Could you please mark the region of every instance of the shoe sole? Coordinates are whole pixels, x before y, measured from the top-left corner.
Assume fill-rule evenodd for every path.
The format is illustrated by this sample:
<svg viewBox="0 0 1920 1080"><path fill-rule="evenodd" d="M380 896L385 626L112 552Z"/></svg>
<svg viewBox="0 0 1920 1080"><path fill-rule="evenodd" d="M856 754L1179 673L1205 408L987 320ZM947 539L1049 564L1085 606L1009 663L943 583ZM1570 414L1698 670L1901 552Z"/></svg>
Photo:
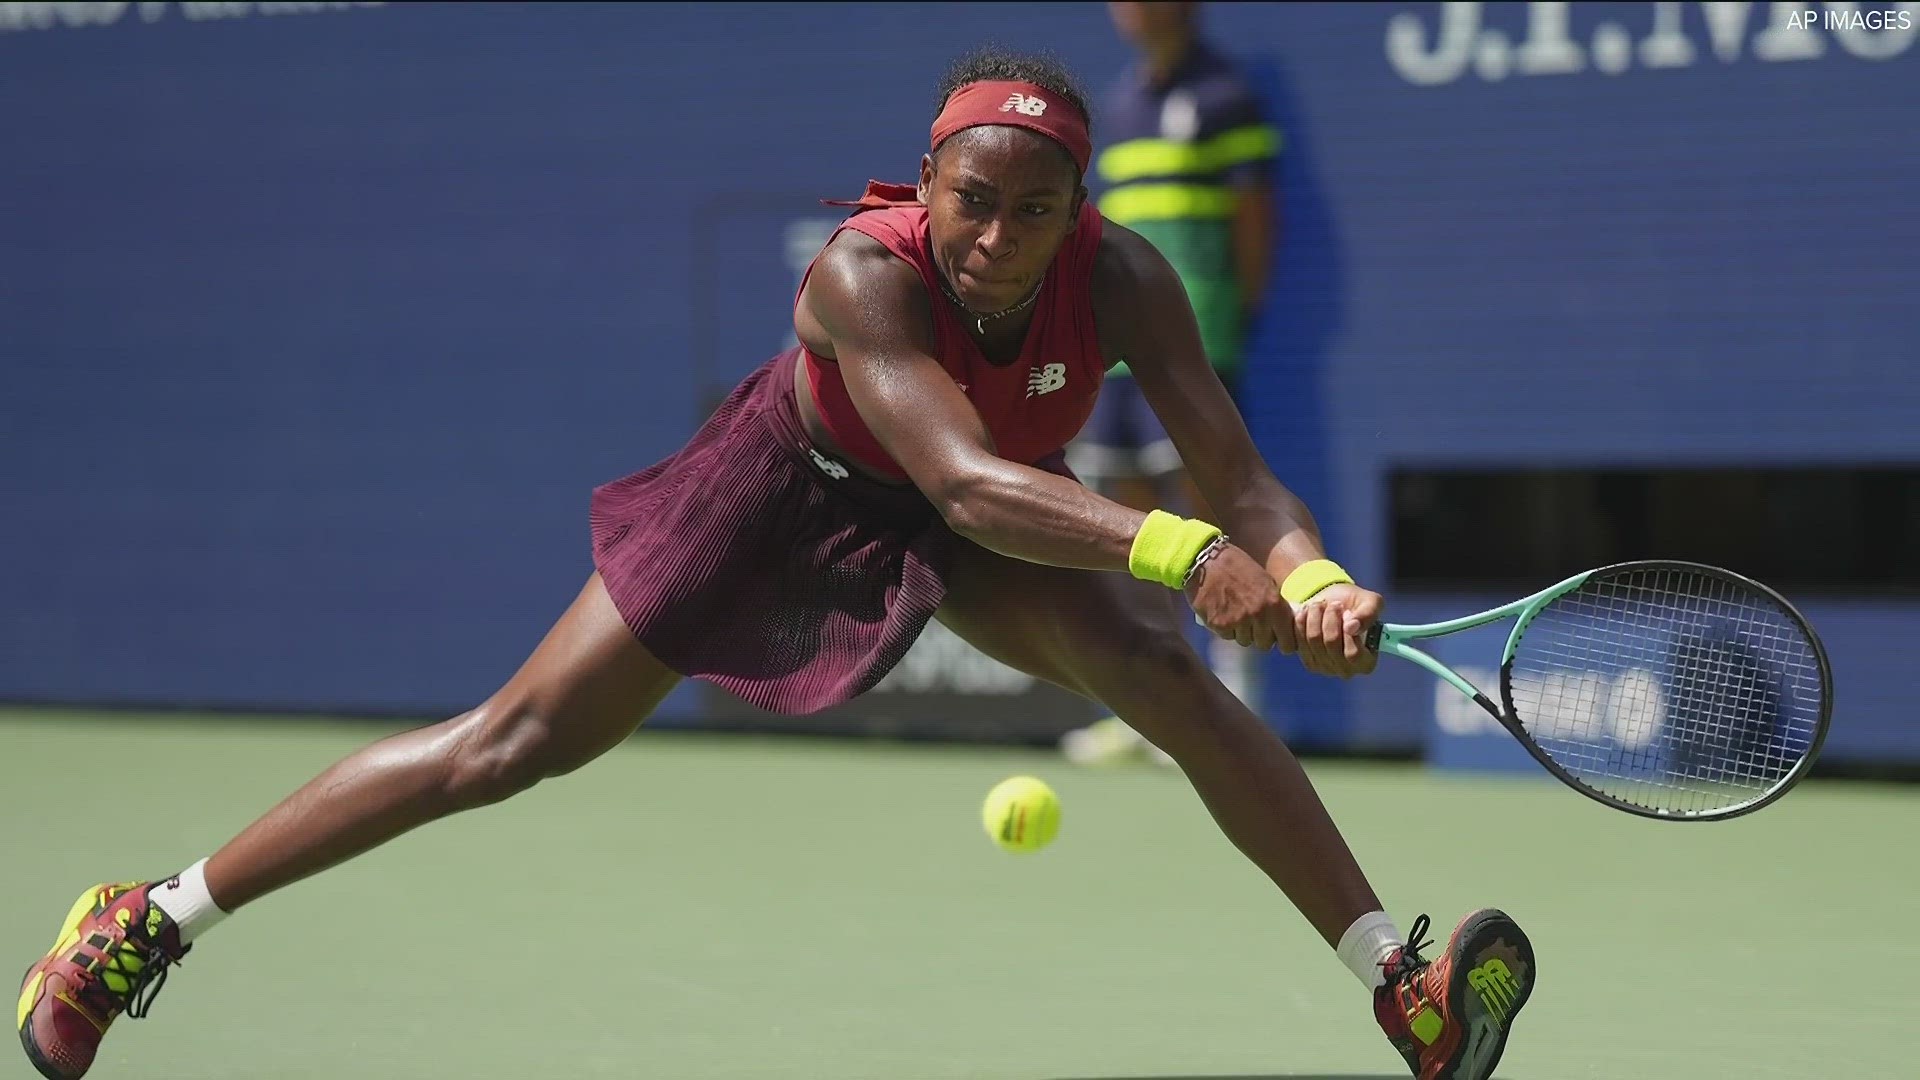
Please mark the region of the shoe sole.
<svg viewBox="0 0 1920 1080"><path fill-rule="evenodd" d="M1498 1065L1514 1020L1527 1002L1538 980L1532 944L1514 920L1495 908L1470 914L1455 931L1454 939L1460 942L1447 989L1449 1014L1465 1020L1461 1046L1454 1060L1438 1074L1439 1080L1486 1080Z"/></svg>
<svg viewBox="0 0 1920 1080"><path fill-rule="evenodd" d="M29 1061L41 1075L49 1080L72 1080L72 1078L56 1071L46 1059L33 1039L31 1031L32 1027L31 1023L22 1023L19 1029L20 1042ZM40 965L37 960L34 965L30 966L22 982L22 991L24 995L27 982L33 977L34 969Z"/></svg>
<svg viewBox="0 0 1920 1080"><path fill-rule="evenodd" d="M92 911L102 890L108 886L96 885L86 890L73 904L51 949L41 958L30 965L23 977L20 991L23 998L37 968L58 953L71 935L75 935L78 926ZM57 1070L46 1058L32 1037L32 1024L22 1020L19 1024L20 1041L29 1060L40 1074L48 1080L75 1080L71 1075Z"/></svg>

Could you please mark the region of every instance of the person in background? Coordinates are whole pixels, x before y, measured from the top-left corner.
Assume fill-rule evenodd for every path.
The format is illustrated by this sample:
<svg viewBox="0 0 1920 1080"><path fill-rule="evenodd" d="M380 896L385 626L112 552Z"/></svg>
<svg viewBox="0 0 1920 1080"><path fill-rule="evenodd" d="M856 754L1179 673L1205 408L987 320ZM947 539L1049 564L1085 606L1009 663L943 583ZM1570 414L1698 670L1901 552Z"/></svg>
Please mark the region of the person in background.
<svg viewBox="0 0 1920 1080"><path fill-rule="evenodd" d="M1141 56L1100 99L1101 124L1110 137L1094 166L1102 215L1151 241L1176 269L1188 293L1209 361L1237 399L1244 342L1265 291L1278 236L1272 175L1282 139L1234 62L1207 43L1199 33L1199 3L1114 2L1108 6L1117 28ZM1122 362L1110 370L1090 423L1069 450L1069 466L1105 495L1134 509L1179 504L1196 513L1211 514L1188 474L1178 451ZM1171 759L1116 717L1067 733L1061 747L1070 761L1093 766L1145 757L1167 765ZM1257 713L1256 652L1209 634L1209 664L1232 692Z"/></svg>

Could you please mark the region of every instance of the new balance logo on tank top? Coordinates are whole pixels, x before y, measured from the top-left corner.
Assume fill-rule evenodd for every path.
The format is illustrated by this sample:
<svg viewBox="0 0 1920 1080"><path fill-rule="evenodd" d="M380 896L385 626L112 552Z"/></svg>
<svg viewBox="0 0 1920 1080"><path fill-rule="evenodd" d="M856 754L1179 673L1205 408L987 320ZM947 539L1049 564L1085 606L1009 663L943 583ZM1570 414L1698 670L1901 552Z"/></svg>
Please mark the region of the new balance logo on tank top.
<svg viewBox="0 0 1920 1080"><path fill-rule="evenodd" d="M872 182L855 212L836 231L851 229L873 238L917 270L928 292L933 313L935 357L980 413L1000 457L1030 465L1061 451L1088 420L1108 366L1099 350L1090 286L1092 265L1100 244L1102 217L1090 201L1082 207L1076 230L1070 234L1048 270L1019 356L1007 366L989 363L942 292L931 249L926 208L916 202L912 186ZM907 474L886 453L853 406L836 362L808 352L811 391L823 421L844 454L881 475L904 479Z"/></svg>
<svg viewBox="0 0 1920 1080"><path fill-rule="evenodd" d="M1063 388L1066 384L1066 365L1062 363L1050 363L1032 370L1029 376L1027 396L1032 397L1039 394L1046 394Z"/></svg>

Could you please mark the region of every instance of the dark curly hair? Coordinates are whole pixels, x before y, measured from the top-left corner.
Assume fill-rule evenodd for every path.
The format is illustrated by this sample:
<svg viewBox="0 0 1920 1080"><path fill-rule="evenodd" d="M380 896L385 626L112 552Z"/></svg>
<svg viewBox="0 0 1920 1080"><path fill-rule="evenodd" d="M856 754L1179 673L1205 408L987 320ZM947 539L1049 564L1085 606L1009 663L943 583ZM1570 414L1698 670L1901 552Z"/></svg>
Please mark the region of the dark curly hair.
<svg viewBox="0 0 1920 1080"><path fill-rule="evenodd" d="M971 83L983 81L1022 81L1035 84L1065 99L1075 107L1088 122L1090 133L1092 120L1086 97L1070 70L1054 56L1044 53L1024 53L991 45L970 52L953 63L940 81L935 112L936 118L954 92Z"/></svg>

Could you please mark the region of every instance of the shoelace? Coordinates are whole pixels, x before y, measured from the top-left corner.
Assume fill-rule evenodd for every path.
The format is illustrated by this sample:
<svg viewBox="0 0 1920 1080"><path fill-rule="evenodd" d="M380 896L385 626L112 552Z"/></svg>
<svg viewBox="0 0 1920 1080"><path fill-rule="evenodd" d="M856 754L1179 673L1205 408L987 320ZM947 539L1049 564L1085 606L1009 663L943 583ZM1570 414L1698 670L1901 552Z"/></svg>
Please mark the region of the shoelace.
<svg viewBox="0 0 1920 1080"><path fill-rule="evenodd" d="M131 1018L138 1019L146 1016L164 984L169 970L174 962L157 944L150 949L146 962L135 978L130 994L127 1015Z"/></svg>
<svg viewBox="0 0 1920 1080"><path fill-rule="evenodd" d="M150 944L144 948L130 940L124 940L121 945L108 952L105 969L95 974L82 994L89 1005L99 1010L103 1016L109 1016L125 1002L126 1016L135 1019L146 1017L166 980L168 969L175 962L159 944ZM106 981L109 973L119 976L127 982L127 991L117 991Z"/></svg>
<svg viewBox="0 0 1920 1080"><path fill-rule="evenodd" d="M1383 963L1382 967L1386 972L1388 985L1396 984L1403 977L1426 966L1427 962L1420 952L1434 944L1426 936L1431 926L1429 915L1423 914L1416 918L1411 926L1407 942L1402 947L1391 965Z"/></svg>

